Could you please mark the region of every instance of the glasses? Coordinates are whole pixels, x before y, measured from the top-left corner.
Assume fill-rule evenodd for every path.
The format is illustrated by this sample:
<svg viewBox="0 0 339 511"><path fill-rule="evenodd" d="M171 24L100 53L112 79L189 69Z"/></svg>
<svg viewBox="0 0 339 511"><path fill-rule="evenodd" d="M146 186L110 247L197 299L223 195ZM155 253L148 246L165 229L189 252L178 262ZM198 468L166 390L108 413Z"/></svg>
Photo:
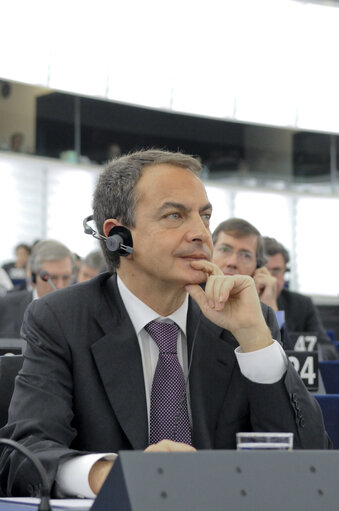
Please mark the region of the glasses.
<svg viewBox="0 0 339 511"><path fill-rule="evenodd" d="M244 266L248 266L252 265L255 261L256 260L256 256L250 252L245 250L239 250L236 254L238 263L244 265ZM228 258L232 257L235 252L235 250L230 246L225 245L217 247L216 246L216 251L220 253L223 257Z"/></svg>
<svg viewBox="0 0 339 511"><path fill-rule="evenodd" d="M67 285L72 281L74 277L73 274L69 275L55 275L49 274L49 278L53 281L54 284L56 284L61 281L62 281L63 285Z"/></svg>
<svg viewBox="0 0 339 511"><path fill-rule="evenodd" d="M268 268L272 276L276 277L280 277L284 275L285 273L285 269L283 268Z"/></svg>

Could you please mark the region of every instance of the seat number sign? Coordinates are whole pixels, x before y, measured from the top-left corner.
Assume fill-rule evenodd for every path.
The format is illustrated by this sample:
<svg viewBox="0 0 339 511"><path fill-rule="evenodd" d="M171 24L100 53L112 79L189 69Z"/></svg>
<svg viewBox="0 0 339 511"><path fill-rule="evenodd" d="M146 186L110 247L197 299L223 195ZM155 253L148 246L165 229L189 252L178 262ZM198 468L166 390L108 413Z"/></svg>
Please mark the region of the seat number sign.
<svg viewBox="0 0 339 511"><path fill-rule="evenodd" d="M318 364L318 353L313 351L314 352L307 351L287 350L286 353L290 361L293 365L295 369L304 383L308 390L316 391L319 387Z"/></svg>

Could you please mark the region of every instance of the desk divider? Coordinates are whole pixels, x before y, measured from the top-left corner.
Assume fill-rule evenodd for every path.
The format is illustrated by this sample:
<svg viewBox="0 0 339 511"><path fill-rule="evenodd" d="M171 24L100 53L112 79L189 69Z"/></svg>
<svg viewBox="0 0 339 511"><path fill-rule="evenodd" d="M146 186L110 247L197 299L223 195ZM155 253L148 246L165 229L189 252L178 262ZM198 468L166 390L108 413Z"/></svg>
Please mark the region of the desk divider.
<svg viewBox="0 0 339 511"><path fill-rule="evenodd" d="M126 451L121 452L90 511L276 511L339 511L339 486L338 481L339 451L301 451L201 451L194 453L146 453L138 451Z"/></svg>

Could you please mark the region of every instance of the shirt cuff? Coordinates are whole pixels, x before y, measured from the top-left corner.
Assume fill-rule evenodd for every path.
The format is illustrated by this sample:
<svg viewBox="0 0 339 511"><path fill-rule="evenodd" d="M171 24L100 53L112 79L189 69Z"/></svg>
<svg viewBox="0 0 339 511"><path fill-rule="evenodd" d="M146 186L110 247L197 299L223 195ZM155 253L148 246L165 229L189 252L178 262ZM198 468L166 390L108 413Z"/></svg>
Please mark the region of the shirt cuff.
<svg viewBox="0 0 339 511"><path fill-rule="evenodd" d="M242 374L254 383L269 384L275 383L281 379L287 368L288 363L286 354L280 344L274 340L272 344L265 348L255 351L244 353L241 347L235 348L235 354Z"/></svg>
<svg viewBox="0 0 339 511"><path fill-rule="evenodd" d="M95 498L96 496L90 488L88 479L91 468L98 460L103 459L110 461L114 461L118 455L113 453L95 453L97 454L80 455L60 462L56 478L56 482L58 490L58 494L64 497L91 498Z"/></svg>

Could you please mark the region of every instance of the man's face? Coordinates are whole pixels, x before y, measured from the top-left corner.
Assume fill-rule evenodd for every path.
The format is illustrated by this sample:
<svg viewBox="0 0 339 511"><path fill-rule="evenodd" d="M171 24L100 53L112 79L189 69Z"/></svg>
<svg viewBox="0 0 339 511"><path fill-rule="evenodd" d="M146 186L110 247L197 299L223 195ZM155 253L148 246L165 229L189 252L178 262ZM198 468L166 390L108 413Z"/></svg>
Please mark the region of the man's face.
<svg viewBox="0 0 339 511"><path fill-rule="evenodd" d="M256 253L258 240L256 235L248 235L241 237L235 237L228 233L224 232L220 232L214 247L213 256L212 261L222 270L225 275L233 275L237 274L253 276L256 266Z"/></svg>
<svg viewBox="0 0 339 511"><path fill-rule="evenodd" d="M134 253L128 261L121 257L121 264L118 273L128 280L131 289L136 293L144 287L156 286L160 289L169 290L170 288L181 289L188 283L201 283L207 278L203 272L191 268L190 261L204 259L210 260L212 252L212 242L209 224L211 209L203 184L194 174L183 168L165 164L145 168L136 186L135 191L139 199L137 203L135 215L135 227L131 230L133 239Z"/></svg>
<svg viewBox="0 0 339 511"><path fill-rule="evenodd" d="M79 272L77 280L78 283L87 281L99 274L98 270L93 268L89 266L82 262Z"/></svg>
<svg viewBox="0 0 339 511"><path fill-rule="evenodd" d="M16 251L16 266L20 268L24 268L26 265L28 261L30 255L24 247L18 247Z"/></svg>
<svg viewBox="0 0 339 511"><path fill-rule="evenodd" d="M277 282L277 295L278 297L284 287L284 277L286 270L286 266L285 261L282 254L277 254L272 256L268 256L268 261L266 265L267 269L270 271L271 275L275 277Z"/></svg>
<svg viewBox="0 0 339 511"><path fill-rule="evenodd" d="M48 272L53 283L57 289L61 289L66 287L70 285L72 281L73 274L72 273L72 263L70 257L66 257L60 260L50 261L43 261L42 267L42 271ZM53 290L51 286L48 282L43 281L37 273L35 286L39 298L49 293Z"/></svg>

